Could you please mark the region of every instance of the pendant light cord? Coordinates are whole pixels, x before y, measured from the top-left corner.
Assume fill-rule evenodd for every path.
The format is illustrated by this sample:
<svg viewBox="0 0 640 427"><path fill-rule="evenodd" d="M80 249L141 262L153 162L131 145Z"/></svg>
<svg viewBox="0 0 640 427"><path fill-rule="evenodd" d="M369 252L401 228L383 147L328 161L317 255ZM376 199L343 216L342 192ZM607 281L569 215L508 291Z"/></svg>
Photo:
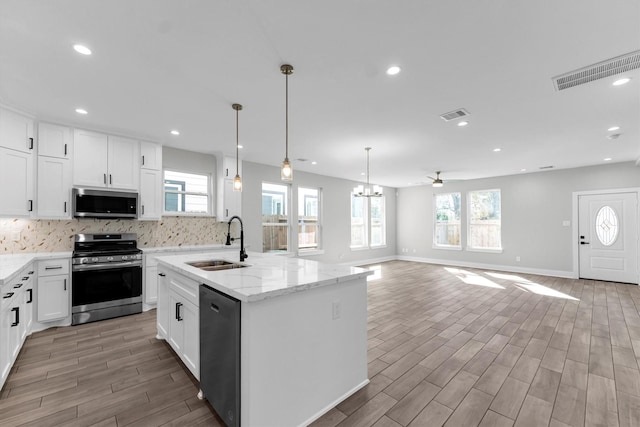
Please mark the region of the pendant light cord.
<svg viewBox="0 0 640 427"><path fill-rule="evenodd" d="M236 175L239 175L239 109L236 109Z"/></svg>
<svg viewBox="0 0 640 427"><path fill-rule="evenodd" d="M286 116L285 123L285 144L286 142L285 158L288 159L288 80L289 74L285 74L285 87L286 85L285 92L285 118Z"/></svg>

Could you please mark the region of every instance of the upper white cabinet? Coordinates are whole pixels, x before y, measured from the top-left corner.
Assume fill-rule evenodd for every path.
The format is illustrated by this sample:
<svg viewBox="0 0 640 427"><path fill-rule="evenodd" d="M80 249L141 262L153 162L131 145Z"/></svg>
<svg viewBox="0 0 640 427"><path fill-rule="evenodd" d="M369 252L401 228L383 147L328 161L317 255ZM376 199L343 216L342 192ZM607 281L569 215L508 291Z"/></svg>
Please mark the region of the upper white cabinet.
<svg viewBox="0 0 640 427"><path fill-rule="evenodd" d="M34 207L34 202L33 191L34 193L33 154L14 150L0 147L0 186L0 216L19 217L31 217Z"/></svg>
<svg viewBox="0 0 640 427"><path fill-rule="evenodd" d="M234 215L241 216L241 192L233 191L233 180L236 174L236 160L234 157L222 156L217 156L217 193L216 214L218 221L226 221ZM242 177L242 172L240 168L239 173ZM241 163L239 163L238 167L241 167Z"/></svg>
<svg viewBox="0 0 640 427"><path fill-rule="evenodd" d="M158 144L148 142L140 141L141 167L143 169L158 170L162 170L162 146Z"/></svg>
<svg viewBox="0 0 640 427"><path fill-rule="evenodd" d="M38 155L64 159L68 159L71 157L72 137L73 137L71 129L68 127L45 123L39 123L38 128Z"/></svg>
<svg viewBox="0 0 640 427"><path fill-rule="evenodd" d="M29 153L33 152L34 148L34 123L33 119L6 109L0 107L0 146L19 151Z"/></svg>
<svg viewBox="0 0 640 427"><path fill-rule="evenodd" d="M120 137L106 135L94 132L82 130L75 130L74 138L73 184L77 186L105 187L117 189L123 189L138 190L139 184L139 172L140 168L139 147L138 141Z"/></svg>
<svg viewBox="0 0 640 427"><path fill-rule="evenodd" d="M161 171L153 170L141 169L140 174L140 201L139 220L160 220L162 213L162 189L161 185L162 181Z"/></svg>
<svg viewBox="0 0 640 427"><path fill-rule="evenodd" d="M56 219L65 218L70 218L71 208L71 165L70 161L73 138L72 130L68 127L45 123L39 123L38 130L37 193L36 202L38 218Z"/></svg>
<svg viewBox="0 0 640 427"><path fill-rule="evenodd" d="M33 150L34 146L33 133L33 120L9 110L0 108L0 182L4 184L0 186L0 216L21 217L31 217L34 207L34 161Z"/></svg>
<svg viewBox="0 0 640 427"><path fill-rule="evenodd" d="M42 156L38 156L37 205L37 214L38 218L54 219L65 218L70 218L71 212L71 169L70 160L61 158Z"/></svg>

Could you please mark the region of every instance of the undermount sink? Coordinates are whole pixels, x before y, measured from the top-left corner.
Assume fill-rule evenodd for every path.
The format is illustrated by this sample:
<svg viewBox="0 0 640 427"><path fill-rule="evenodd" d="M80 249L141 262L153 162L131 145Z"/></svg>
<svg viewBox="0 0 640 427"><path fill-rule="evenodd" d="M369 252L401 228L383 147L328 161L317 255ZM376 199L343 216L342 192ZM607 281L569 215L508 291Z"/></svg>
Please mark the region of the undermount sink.
<svg viewBox="0 0 640 427"><path fill-rule="evenodd" d="M203 261L189 262L188 265L207 271L214 271L248 267L245 265L224 260L205 260Z"/></svg>

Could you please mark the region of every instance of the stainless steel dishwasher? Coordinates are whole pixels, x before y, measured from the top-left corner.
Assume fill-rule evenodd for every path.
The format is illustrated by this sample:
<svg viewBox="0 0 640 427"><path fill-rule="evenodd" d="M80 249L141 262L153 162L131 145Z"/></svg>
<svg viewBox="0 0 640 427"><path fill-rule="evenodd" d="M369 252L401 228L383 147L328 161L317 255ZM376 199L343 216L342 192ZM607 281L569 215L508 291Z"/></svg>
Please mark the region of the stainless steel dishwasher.
<svg viewBox="0 0 640 427"><path fill-rule="evenodd" d="M205 397L227 426L240 426L240 322L241 302L204 284L199 289L200 327L200 387Z"/></svg>

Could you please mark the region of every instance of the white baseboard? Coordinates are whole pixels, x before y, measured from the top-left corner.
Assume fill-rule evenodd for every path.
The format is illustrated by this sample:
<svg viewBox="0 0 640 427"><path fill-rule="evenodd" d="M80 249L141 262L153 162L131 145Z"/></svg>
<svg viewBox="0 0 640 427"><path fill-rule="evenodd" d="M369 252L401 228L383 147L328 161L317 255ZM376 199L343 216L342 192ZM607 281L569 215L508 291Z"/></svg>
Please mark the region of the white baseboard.
<svg viewBox="0 0 640 427"><path fill-rule="evenodd" d="M478 263L459 261L427 258L406 256L395 256L397 260L409 261L433 264L460 267L464 267L490 270L510 272L548 276L567 278L577 279L577 276L571 271L553 270L501 265Z"/></svg>
<svg viewBox="0 0 640 427"><path fill-rule="evenodd" d="M393 261L398 259L397 255L392 255L390 256L367 259L341 263L338 265L353 266L362 266L389 261Z"/></svg>

